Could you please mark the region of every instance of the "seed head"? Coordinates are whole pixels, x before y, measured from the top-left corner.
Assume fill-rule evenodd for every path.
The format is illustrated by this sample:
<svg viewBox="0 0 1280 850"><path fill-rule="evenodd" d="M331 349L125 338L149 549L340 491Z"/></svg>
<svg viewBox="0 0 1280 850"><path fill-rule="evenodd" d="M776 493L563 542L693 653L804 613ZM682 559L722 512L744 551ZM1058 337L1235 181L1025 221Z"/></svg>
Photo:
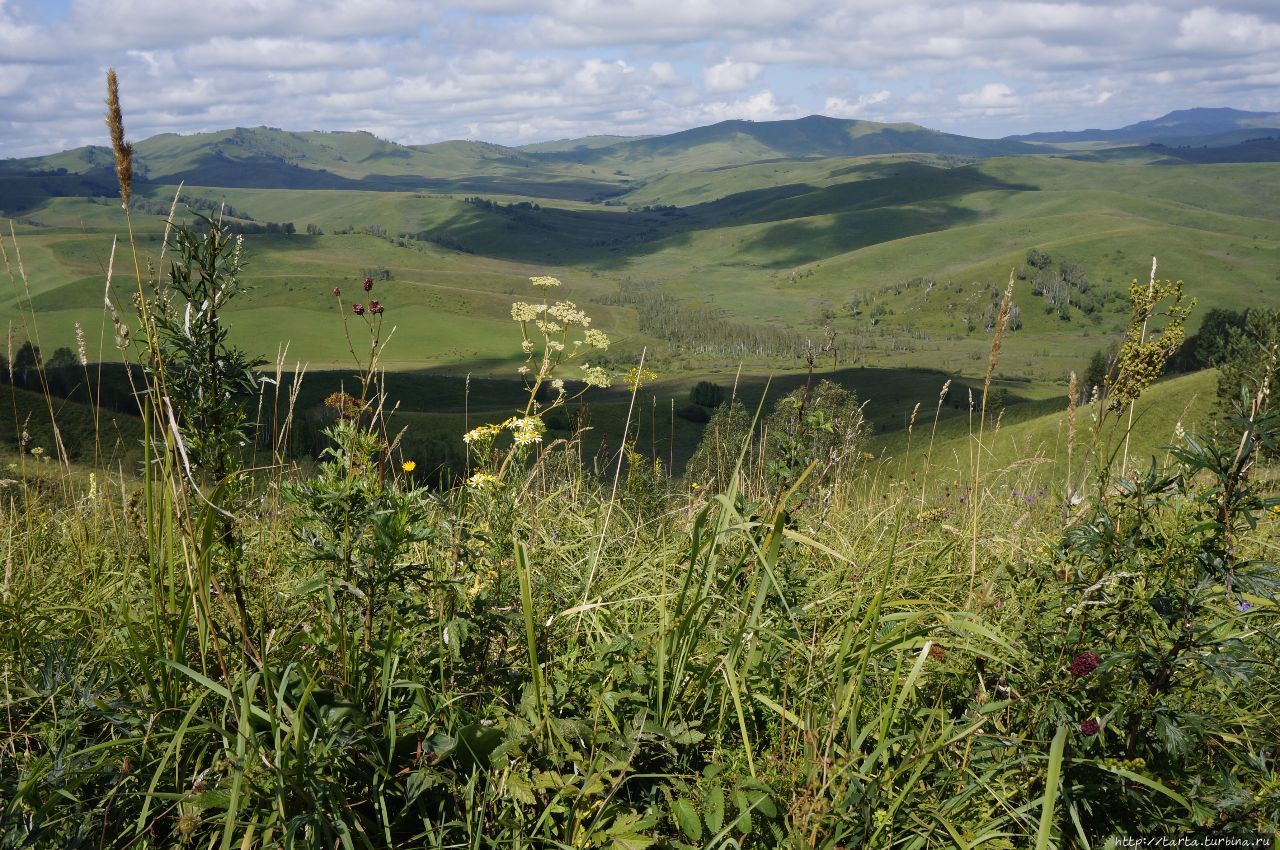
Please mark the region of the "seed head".
<svg viewBox="0 0 1280 850"><path fill-rule="evenodd" d="M110 134L122 204L127 207L131 196L131 187L133 172L133 146L125 141L121 107L120 109L117 77L114 69L109 69L107 75L107 113L105 118Z"/></svg>
<svg viewBox="0 0 1280 850"><path fill-rule="evenodd" d="M1072 661L1070 667L1071 675L1076 678L1081 678L1090 674L1097 668L1100 662L1100 657L1093 650L1088 650L1077 655Z"/></svg>

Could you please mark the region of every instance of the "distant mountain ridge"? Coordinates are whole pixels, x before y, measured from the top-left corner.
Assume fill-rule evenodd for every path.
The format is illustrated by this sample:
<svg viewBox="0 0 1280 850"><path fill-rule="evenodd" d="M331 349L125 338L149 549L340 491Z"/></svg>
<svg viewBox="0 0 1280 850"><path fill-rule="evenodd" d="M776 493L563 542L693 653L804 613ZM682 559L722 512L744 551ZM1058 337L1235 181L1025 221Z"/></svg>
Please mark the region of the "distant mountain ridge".
<svg viewBox="0 0 1280 850"><path fill-rule="evenodd" d="M1119 156L1136 146L1215 147L1222 152L1211 155L1173 154L1187 162L1274 161L1273 145L1256 143L1257 138L1280 137L1280 114L1223 109L1184 109L1119 129L1035 134L997 139L982 139L941 132L910 123L892 124L817 115L778 121L729 120L658 136L592 136L511 147L482 141L454 140L422 145L402 145L363 131L290 131L268 127L240 128L186 135L163 133L135 144L135 173L139 182L232 188L315 189L505 194L587 201L610 199L663 176L776 161L890 155L926 156L961 163L993 157L1043 153L1052 146L1085 143L1115 144ZM113 157L105 146L89 146L44 156L0 161L0 172L10 195L83 194L97 184L111 185Z"/></svg>
<svg viewBox="0 0 1280 850"><path fill-rule="evenodd" d="M135 172L143 179L156 182L272 188L327 188L414 189L464 177L495 176L540 180L584 179L616 184L686 169L743 164L760 160L907 153L946 154L972 159L1035 152L1037 148L1018 142L978 139L926 129L915 124L888 124L815 115L796 120L759 122L731 120L660 136L599 136L533 144L519 148L463 139L409 147L362 132L289 131L266 127L240 128L190 135L160 134L135 144ZM40 157L0 161L0 174L65 171L82 175L109 168L113 160L107 147L91 146Z"/></svg>
<svg viewBox="0 0 1280 850"><path fill-rule="evenodd" d="M1085 142L1110 142L1132 144L1173 144L1230 145L1246 141L1254 137L1280 134L1280 112L1252 112L1223 107L1219 108L1196 108L1173 111L1159 118L1139 122L1116 129L1090 129L1079 131L1042 132L1005 137L1007 141L1058 144Z"/></svg>

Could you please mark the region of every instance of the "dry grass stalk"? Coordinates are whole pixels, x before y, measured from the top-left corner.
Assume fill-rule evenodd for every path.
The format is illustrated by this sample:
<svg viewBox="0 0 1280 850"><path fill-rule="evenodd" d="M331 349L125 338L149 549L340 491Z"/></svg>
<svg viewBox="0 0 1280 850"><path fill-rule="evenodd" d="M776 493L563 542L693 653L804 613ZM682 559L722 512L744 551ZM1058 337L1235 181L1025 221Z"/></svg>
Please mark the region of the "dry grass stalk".
<svg viewBox="0 0 1280 850"><path fill-rule="evenodd" d="M1015 271L1011 270L1007 286L1002 298L995 324L987 371L984 379L979 416L976 454L973 461L970 506L972 511L969 592L969 604L973 601L974 586L976 581L981 487L981 461L984 448L985 417L991 382L1001 354L1003 338L1007 328L1013 302Z"/></svg>
<svg viewBox="0 0 1280 850"><path fill-rule="evenodd" d="M107 108L106 123L109 129L115 161L115 167L123 206L127 208L132 194L133 162L133 146L125 141L122 114L119 100L118 83L116 73L113 68L107 71Z"/></svg>
<svg viewBox="0 0 1280 850"><path fill-rule="evenodd" d="M1077 426L1076 419L1079 391L1077 375L1073 370L1069 377L1067 419L1068 430L1067 439L1067 459L1066 496L1067 504L1070 504L1073 496L1072 473L1072 463Z"/></svg>

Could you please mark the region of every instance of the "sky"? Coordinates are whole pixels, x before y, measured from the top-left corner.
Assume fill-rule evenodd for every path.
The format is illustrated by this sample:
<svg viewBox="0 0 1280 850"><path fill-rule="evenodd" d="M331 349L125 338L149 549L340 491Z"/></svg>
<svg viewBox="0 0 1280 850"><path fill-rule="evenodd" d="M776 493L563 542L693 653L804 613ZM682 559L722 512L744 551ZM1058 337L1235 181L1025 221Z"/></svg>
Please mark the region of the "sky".
<svg viewBox="0 0 1280 850"><path fill-rule="evenodd" d="M987 139L1031 131L1121 126L1181 108L1217 106L1280 112L1280 0L1088 0L1031 2L936 0L438 0L0 0L0 159L108 142L102 119L106 69L117 68L128 138L263 125L293 130L363 130L408 145L465 137L511 145L597 134L658 134L730 119L777 120L815 114L917 124Z"/></svg>

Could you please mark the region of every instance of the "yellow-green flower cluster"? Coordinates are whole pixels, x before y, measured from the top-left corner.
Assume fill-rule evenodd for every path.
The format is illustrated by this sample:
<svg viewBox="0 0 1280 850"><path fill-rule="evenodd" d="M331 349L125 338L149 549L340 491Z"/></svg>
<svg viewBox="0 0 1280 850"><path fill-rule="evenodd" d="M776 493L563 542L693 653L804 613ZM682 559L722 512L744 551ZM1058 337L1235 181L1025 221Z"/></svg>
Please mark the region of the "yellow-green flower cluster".
<svg viewBox="0 0 1280 850"><path fill-rule="evenodd" d="M605 388L609 387L611 383L611 379L608 373L604 368L597 366L593 366L584 363L581 368L583 373L582 380L588 386L592 387Z"/></svg>
<svg viewBox="0 0 1280 850"><path fill-rule="evenodd" d="M610 343L609 339L606 334L594 329L587 329L584 335L584 339L587 345L597 349L604 350L608 348Z"/></svg>
<svg viewBox="0 0 1280 850"><path fill-rule="evenodd" d="M559 301L546 308L546 314L567 326L574 326L587 327L592 320L571 301Z"/></svg>
<svg viewBox="0 0 1280 850"><path fill-rule="evenodd" d="M657 373L647 368L642 369L637 366L628 370L624 377L624 381L626 385L632 392L636 392L642 387L651 383L658 378Z"/></svg>
<svg viewBox="0 0 1280 850"><path fill-rule="evenodd" d="M523 302L513 302L511 309L511 316L514 321L523 322L534 321L543 312L545 305L540 305Z"/></svg>
<svg viewBox="0 0 1280 850"><path fill-rule="evenodd" d="M1195 298L1186 304L1182 281L1155 280L1153 267L1153 277L1145 286L1136 279L1131 280L1130 291L1132 314L1117 360L1116 378L1110 393L1109 409L1116 413L1134 401L1162 374L1165 363L1185 339L1184 321L1196 303ZM1158 315L1157 306L1164 300L1170 301L1163 313L1167 320L1162 330L1148 334L1147 323Z"/></svg>
<svg viewBox="0 0 1280 850"><path fill-rule="evenodd" d="M561 286L560 280L552 276L547 276L534 276L530 278L531 283L536 287L544 290L548 290Z"/></svg>

